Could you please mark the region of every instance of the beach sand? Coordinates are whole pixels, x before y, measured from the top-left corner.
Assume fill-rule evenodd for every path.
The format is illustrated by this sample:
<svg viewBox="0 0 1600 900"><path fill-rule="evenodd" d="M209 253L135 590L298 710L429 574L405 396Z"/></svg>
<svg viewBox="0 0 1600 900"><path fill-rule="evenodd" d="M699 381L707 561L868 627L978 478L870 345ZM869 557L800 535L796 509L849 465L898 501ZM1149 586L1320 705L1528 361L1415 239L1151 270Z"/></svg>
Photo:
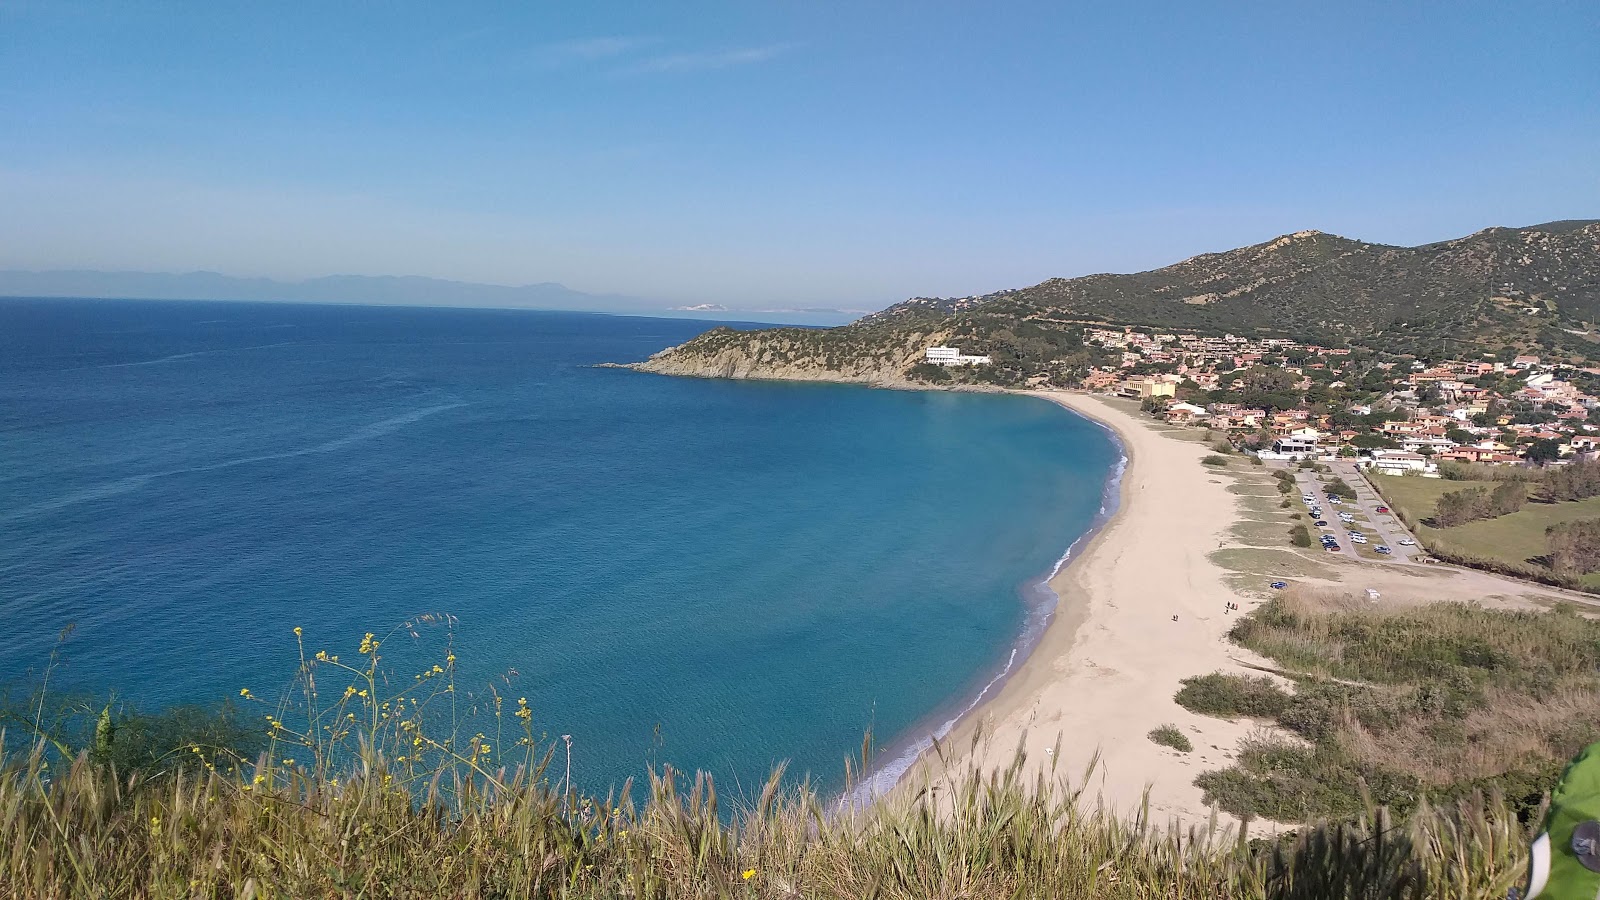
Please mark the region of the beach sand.
<svg viewBox="0 0 1600 900"><path fill-rule="evenodd" d="M1210 815L1193 780L1199 772L1228 765L1239 742L1256 727L1253 723L1225 721L1189 713L1172 700L1183 678L1215 671L1249 672L1239 661L1266 663L1227 641L1226 634L1240 613L1227 613L1226 604L1237 601L1246 612L1254 602L1238 597L1223 580L1227 573L1207 556L1227 543L1226 532L1237 520L1239 496L1226 490L1232 479L1207 469L1199 460L1211 451L1202 443L1164 437L1136 417L1090 395L1030 391L1105 424L1117 433L1129 457L1118 511L1085 550L1049 582L1061 600L1056 616L1032 654L994 697L959 723L942 745L950 773L962 773L972 764L984 772L1010 764L1019 745L1027 752L1026 776L1052 765L1051 747L1061 745L1055 776L1079 787L1093 758L1100 756L1083 796L1122 814L1137 813L1147 790L1153 821L1199 822ZM1153 743L1147 736L1152 729L1170 722L1188 735L1195 749L1186 755ZM939 780L937 767L917 774ZM942 766L930 753L922 765Z"/></svg>
<svg viewBox="0 0 1600 900"><path fill-rule="evenodd" d="M1444 566L1404 566L1321 558L1322 553L1295 551L1273 539L1270 547L1240 539L1233 529L1253 517L1246 505L1251 493L1275 509L1280 495L1262 483L1262 469L1224 471L1200 463L1211 448L1158 431L1153 421L1089 394L1039 391L1029 392L1103 423L1118 435L1129 458L1117 512L1084 551L1053 577L1049 584L1060 599L1055 616L1031 654L993 697L958 722L937 753L925 753L901 785L946 782L975 768L985 773L1011 765L1019 746L1026 752L1025 776L1029 781L1042 770L1070 788L1084 787L1083 800L1129 817L1139 811L1147 793L1152 824L1203 825L1212 814L1193 781L1199 773L1231 765L1239 744L1266 723L1221 720L1188 712L1172 699L1185 678L1216 672L1256 675L1272 662L1230 642L1226 636L1236 620L1272 594L1267 582L1279 577L1312 589L1362 595L1373 587L1389 606L1468 600L1499 608L1536 609L1564 599L1558 592L1484 572ZM1304 575L1239 575L1210 557L1224 547L1302 569ZM1185 754L1151 742L1148 732L1169 723L1188 736L1195 749ZM1273 823L1255 821L1252 833L1275 831ZM1217 814L1221 824L1238 825L1229 815ZM1253 478L1255 488L1237 490ZM1059 744L1059 761L1050 753Z"/></svg>

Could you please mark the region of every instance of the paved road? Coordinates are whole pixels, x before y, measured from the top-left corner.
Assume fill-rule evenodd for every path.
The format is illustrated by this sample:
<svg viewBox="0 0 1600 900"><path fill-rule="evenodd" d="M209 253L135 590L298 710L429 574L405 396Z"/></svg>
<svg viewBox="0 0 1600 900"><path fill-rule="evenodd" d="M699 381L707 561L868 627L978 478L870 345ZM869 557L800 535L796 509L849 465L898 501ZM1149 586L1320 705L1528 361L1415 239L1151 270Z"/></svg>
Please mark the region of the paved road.
<svg viewBox="0 0 1600 900"><path fill-rule="evenodd" d="M1384 503L1353 463L1331 463L1333 475L1341 478L1355 490L1358 499L1335 505L1328 502L1325 487L1316 475L1308 471L1295 470L1297 495L1294 499L1304 510L1305 504L1299 498L1307 493L1314 494L1329 526L1319 529L1313 528L1313 532L1332 533L1338 540L1341 554L1351 559L1396 564L1417 564L1413 558L1423 553L1421 545L1404 546L1399 543L1402 539L1415 539L1394 514L1377 512L1377 507ZM1336 517L1342 510L1369 519L1370 524L1353 526L1367 536L1369 548L1387 544L1393 552L1390 556L1373 558L1362 556L1347 534L1352 529Z"/></svg>
<svg viewBox="0 0 1600 900"><path fill-rule="evenodd" d="M1344 461L1335 461L1328 464L1335 475L1341 478L1354 489L1357 496L1356 503L1371 522L1384 543L1391 547L1394 553L1391 559L1398 562L1415 563L1415 558L1426 554L1420 543L1414 543L1410 546L1402 546L1399 542L1403 539L1415 541L1415 537L1398 517L1392 513L1378 513L1377 508L1385 502L1355 463Z"/></svg>

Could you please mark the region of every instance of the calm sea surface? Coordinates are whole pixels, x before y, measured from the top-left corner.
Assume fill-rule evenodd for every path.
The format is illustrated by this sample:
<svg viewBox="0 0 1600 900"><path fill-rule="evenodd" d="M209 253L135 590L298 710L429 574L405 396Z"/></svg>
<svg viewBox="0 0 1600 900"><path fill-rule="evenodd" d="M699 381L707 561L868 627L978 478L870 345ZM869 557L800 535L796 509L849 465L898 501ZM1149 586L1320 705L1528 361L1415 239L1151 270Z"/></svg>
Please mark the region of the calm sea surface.
<svg viewBox="0 0 1600 900"><path fill-rule="evenodd" d="M491 684L530 701L538 731L573 735L576 781L599 790L660 761L709 770L749 788L780 760L832 787L869 727L881 742L927 730L974 697L1004 664L1038 599L1029 589L1094 521L1119 451L1099 427L1032 398L662 378L590 365L639 359L710 327L707 323L578 314L227 303L0 299L0 679L37 676L64 626L75 623L55 679L153 706L236 697L242 686L269 698L289 685L297 659L292 627L303 626L308 647L352 656L364 632L385 633L423 612L452 614L466 707ZM403 677L443 655L444 628L422 628L385 644Z"/></svg>

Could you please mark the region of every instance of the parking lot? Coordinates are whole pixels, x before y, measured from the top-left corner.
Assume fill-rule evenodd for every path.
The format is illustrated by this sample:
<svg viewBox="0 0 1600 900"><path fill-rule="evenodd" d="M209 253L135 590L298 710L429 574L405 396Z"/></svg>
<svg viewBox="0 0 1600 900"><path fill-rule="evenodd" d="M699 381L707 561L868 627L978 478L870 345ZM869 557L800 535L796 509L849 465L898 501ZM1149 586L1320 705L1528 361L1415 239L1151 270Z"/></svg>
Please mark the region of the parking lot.
<svg viewBox="0 0 1600 900"><path fill-rule="evenodd" d="M1293 499L1305 512L1306 508L1300 496L1307 493L1314 494L1328 526L1311 528L1315 536L1331 534L1338 540L1340 554L1352 559L1415 565L1415 558L1426 553L1418 544L1401 544L1403 540L1414 541L1414 537L1392 513L1378 511L1384 502L1352 462L1330 462L1331 475L1322 477L1343 479L1356 492L1356 500L1335 504L1328 501L1321 477L1309 471L1296 470L1295 481L1297 492ZM1367 554L1348 535L1354 529L1366 537ZM1337 517L1340 512L1348 513L1358 520L1355 524L1348 525ZM1392 552L1384 556L1375 551L1378 546L1387 546Z"/></svg>

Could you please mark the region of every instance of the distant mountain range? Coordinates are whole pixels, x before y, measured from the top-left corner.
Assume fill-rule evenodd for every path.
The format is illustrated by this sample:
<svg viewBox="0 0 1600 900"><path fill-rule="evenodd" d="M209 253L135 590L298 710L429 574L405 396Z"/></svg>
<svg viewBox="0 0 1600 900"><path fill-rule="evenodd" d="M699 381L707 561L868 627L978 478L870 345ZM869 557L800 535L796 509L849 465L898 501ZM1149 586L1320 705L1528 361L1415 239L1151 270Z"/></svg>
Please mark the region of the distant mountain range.
<svg viewBox="0 0 1600 900"><path fill-rule="evenodd" d="M409 276L374 276L336 275L297 281L234 277L212 272L162 273L127 271L73 270L32 271L0 270L0 296L191 300L274 301L373 305L562 310L750 322L778 322L812 325L833 325L848 321L861 312L824 308L731 307L715 303L680 305L623 295L584 293L553 282L508 286Z"/></svg>
<svg viewBox="0 0 1600 900"><path fill-rule="evenodd" d="M677 373L769 377L830 378L888 383L917 379L912 371L928 341L944 341L994 356L996 365L961 374L1010 385L1061 370L1080 346L1084 326L1132 326L1203 333L1281 336L1333 346L1350 346L1437 359L1516 347L1576 361L1600 357L1600 220L1570 220L1520 228L1491 228L1458 239L1411 248L1368 243L1314 231L1301 231L1248 247L1198 256L1150 272L1051 279L1035 286L964 298L913 298L839 328L807 333L776 331L733 333L722 328L661 354L648 367Z"/></svg>
<svg viewBox="0 0 1600 900"><path fill-rule="evenodd" d="M166 273L78 270L34 271L0 270L0 294L5 296L284 301L386 305L486 307L644 312L664 310L666 305L624 296L587 294L556 283L504 286L409 276L371 276L337 275L297 281L234 277L211 272Z"/></svg>

